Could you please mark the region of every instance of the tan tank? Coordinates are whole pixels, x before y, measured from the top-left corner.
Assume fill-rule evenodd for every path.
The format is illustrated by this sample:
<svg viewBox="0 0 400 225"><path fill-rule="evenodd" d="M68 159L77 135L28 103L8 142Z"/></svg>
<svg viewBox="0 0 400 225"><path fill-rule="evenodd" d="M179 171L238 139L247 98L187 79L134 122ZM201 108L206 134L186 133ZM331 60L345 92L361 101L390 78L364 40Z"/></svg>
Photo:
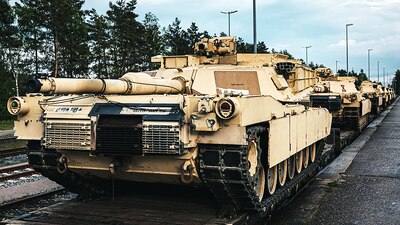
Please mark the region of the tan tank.
<svg viewBox="0 0 400 225"><path fill-rule="evenodd" d="M384 107L384 99L383 92L381 86L376 83L369 81L363 81L360 86L360 91L363 95L366 98L370 99L371 103L371 114L376 116L380 114Z"/></svg>
<svg viewBox="0 0 400 225"><path fill-rule="evenodd" d="M310 95L311 105L315 107L323 107L329 109L333 117L333 126L347 130L357 130L359 131L367 125L369 121L369 117L371 110L371 101L367 98L363 97L360 91L358 91L355 85L355 77L344 77L334 76L331 71L324 68L317 70L320 75L321 80L314 88L315 93Z"/></svg>
<svg viewBox="0 0 400 225"><path fill-rule="evenodd" d="M28 140L28 149L29 162L36 170L76 192L87 191L91 193L101 191L107 180L123 180L139 182L179 184L208 187L215 195L224 209L258 211L265 211L274 207L276 198L291 194L317 166L324 140L329 134L331 127L331 116L327 109L319 108L307 108L299 103L304 90L316 82L315 74L305 67L278 54L237 54L235 37L204 39L195 45L195 55L153 57L153 61L162 64L158 71L138 73L128 73L116 80L49 78L31 80L27 85L31 93L24 97L14 97L9 100L8 107L11 114L19 116L15 124L15 134L20 139ZM285 65L291 64L283 76L279 74Z"/></svg>
<svg viewBox="0 0 400 225"><path fill-rule="evenodd" d="M396 96L394 92L394 89L392 88L388 88L390 97L390 104L393 103L396 98Z"/></svg>
<svg viewBox="0 0 400 225"><path fill-rule="evenodd" d="M389 92L388 87L382 86L381 89L382 87L383 95L383 108L387 108L390 104L391 97Z"/></svg>

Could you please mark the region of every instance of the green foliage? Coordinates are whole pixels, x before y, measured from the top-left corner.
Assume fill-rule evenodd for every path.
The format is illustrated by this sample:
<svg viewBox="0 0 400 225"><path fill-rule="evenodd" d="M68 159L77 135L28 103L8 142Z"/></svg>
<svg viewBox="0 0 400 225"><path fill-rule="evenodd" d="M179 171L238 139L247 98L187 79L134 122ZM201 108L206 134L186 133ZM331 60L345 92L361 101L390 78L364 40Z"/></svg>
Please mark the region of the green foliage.
<svg viewBox="0 0 400 225"><path fill-rule="evenodd" d="M244 41L240 36L237 40L237 52L240 53L253 53L254 49L253 48L254 45L250 43L244 42ZM257 47L257 53L261 53L259 54L265 53L269 53L268 48L265 43L264 41L260 41L262 42L258 42Z"/></svg>
<svg viewBox="0 0 400 225"><path fill-rule="evenodd" d="M259 54L265 53L269 53L268 50L268 49L265 43L263 42L265 41L260 41L262 42L258 42L257 47L257 53L261 53Z"/></svg>
<svg viewBox="0 0 400 225"><path fill-rule="evenodd" d="M188 33L180 27L181 21L177 18L175 18L174 22L167 27L164 31L164 38L167 52L165 53L168 55L183 55L192 53L190 45L191 43L188 38Z"/></svg>
<svg viewBox="0 0 400 225"><path fill-rule="evenodd" d="M17 94L16 85L16 77L20 87L24 86L27 80L34 76L45 74L62 77L81 77L118 78L126 72L158 69L157 65L151 63L151 57L157 55L175 55L192 54L194 44L202 38L216 38L206 31L201 32L196 23L191 23L188 28L183 28L178 18L165 28L160 27L157 17L151 13L146 14L143 21L138 21L138 15L136 11L137 0L120 0L109 2L109 8L104 16L99 14L93 9L88 11L82 9L85 0L21 0L16 2L14 8L11 7L8 0L0 0L0 73L1 115L8 115L4 109L5 101L12 95ZM245 42L240 36L237 40L237 52L242 53L253 53L253 44ZM265 41L257 42L257 53L270 53ZM287 50L281 50L280 53L293 57ZM221 32L219 36L227 36L226 32ZM24 90L20 88L19 94L24 94ZM272 53L279 52L272 48Z"/></svg>
<svg viewBox="0 0 400 225"><path fill-rule="evenodd" d="M192 52L193 52L194 46L196 42L200 41L202 35L199 31L199 29L197 25L193 22L192 22L190 27L187 30L187 36L189 44L190 50L191 52L189 54Z"/></svg>
<svg viewBox="0 0 400 225"><path fill-rule="evenodd" d="M281 54L283 54L288 56L290 60L291 59L294 59L293 55L289 53L289 52L285 49L278 52Z"/></svg>
<svg viewBox="0 0 400 225"><path fill-rule="evenodd" d="M143 25L139 22L137 20L138 15L134 11L136 7L136 0L131 0L127 2L123 0L118 0L114 5L111 1L109 4L110 9L107 12L107 18L110 24L110 40L111 46L110 51L111 59L111 77L116 78L121 76L125 73L131 71L137 71L140 69L141 57L140 51L143 47L143 37L144 29Z"/></svg>
<svg viewBox="0 0 400 225"><path fill-rule="evenodd" d="M240 37L238 38L237 39L237 52L240 53L252 53L253 51L253 45L249 43L244 42L244 39Z"/></svg>
<svg viewBox="0 0 400 225"><path fill-rule="evenodd" d="M18 28L14 25L15 19L15 15L12 9L7 0L0 0L0 85L0 120L8 119L12 118L11 117L8 112L6 107L6 103L9 97L16 94L15 81L14 76L18 70L18 64L20 57L18 49L20 45L18 34Z"/></svg>
<svg viewBox="0 0 400 225"><path fill-rule="evenodd" d="M4 120L11 119L12 117L8 112L6 105L8 98L15 95L16 93L15 86L15 82L14 80L11 72L7 70L2 62L0 62L0 84L1 82L0 89L0 120Z"/></svg>
<svg viewBox="0 0 400 225"><path fill-rule="evenodd" d="M89 33L89 46L91 54L90 55L91 68L90 69L93 75L94 75L98 78L108 79L112 77L111 74L111 65L110 46L110 25L106 17L102 15L98 15L95 10L91 10L89 13L88 29Z"/></svg>
<svg viewBox="0 0 400 225"><path fill-rule="evenodd" d="M89 63L88 33L88 29L87 25L84 21L86 13L82 10L83 0L61 0L57 1L39 0L21 0L21 4L17 3L15 7L18 18L18 24L21 30L20 34L24 44L23 48L27 54L23 61L27 65L33 65L34 68L30 67L30 70L34 69L36 76L40 72L48 73L50 70L54 76L74 77L87 76Z"/></svg>
<svg viewBox="0 0 400 225"><path fill-rule="evenodd" d="M338 76L346 76L347 74L346 70L342 69L339 69L337 72Z"/></svg>
<svg viewBox="0 0 400 225"><path fill-rule="evenodd" d="M357 77L357 79L355 83L357 87L360 87L361 83L366 80L368 80L368 78L363 69L361 69L359 73L356 77Z"/></svg>
<svg viewBox="0 0 400 225"><path fill-rule="evenodd" d="M392 87L396 90L395 91L398 96L400 93L400 70L396 70L395 74L395 78L394 76L392 83Z"/></svg>
<svg viewBox="0 0 400 225"><path fill-rule="evenodd" d="M143 58L142 63L141 70L152 70L157 69L157 64L151 63L151 57L165 53L160 26L158 23L158 18L153 14L149 12L145 16L143 23L144 29L145 30L144 35L144 47L142 53L141 53ZM196 27L193 22L194 27Z"/></svg>

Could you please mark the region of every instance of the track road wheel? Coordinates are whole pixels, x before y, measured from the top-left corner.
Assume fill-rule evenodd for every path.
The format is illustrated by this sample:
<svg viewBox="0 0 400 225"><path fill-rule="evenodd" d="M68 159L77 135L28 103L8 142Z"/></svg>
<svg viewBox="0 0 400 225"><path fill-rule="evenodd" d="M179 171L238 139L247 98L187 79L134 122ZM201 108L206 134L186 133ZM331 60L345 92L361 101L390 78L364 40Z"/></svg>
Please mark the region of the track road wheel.
<svg viewBox="0 0 400 225"><path fill-rule="evenodd" d="M290 180L294 178L296 169L295 166L295 158L296 157L292 156L287 160L287 165L288 177Z"/></svg>
<svg viewBox="0 0 400 225"><path fill-rule="evenodd" d="M287 171L288 167L287 160L286 160L282 161L282 162L278 164L278 180L279 186L283 187L286 181L287 173L288 173Z"/></svg>
<svg viewBox="0 0 400 225"><path fill-rule="evenodd" d="M311 147L306 147L306 148L302 150L303 154L303 167L306 168L308 167L310 155L309 157L310 154L308 153L310 152L309 149Z"/></svg>
<svg viewBox="0 0 400 225"><path fill-rule="evenodd" d="M277 166L275 166L273 167L268 169L267 176L267 184L268 194L270 195L274 194L275 190L276 190L277 182Z"/></svg>
<svg viewBox="0 0 400 225"><path fill-rule="evenodd" d="M303 156L302 151L300 151L295 154L295 159L296 169L297 173L301 173L302 169Z"/></svg>
<svg viewBox="0 0 400 225"><path fill-rule="evenodd" d="M316 143L314 143L308 148L310 148L309 150L310 154L309 152L310 157L310 161L313 163L315 161L317 148Z"/></svg>
<svg viewBox="0 0 400 225"><path fill-rule="evenodd" d="M253 140L249 142L248 147L248 157L247 159L249 163L249 170L250 176L254 176L255 175L257 171L258 159L258 150L257 148L258 146L255 140Z"/></svg>
<svg viewBox="0 0 400 225"><path fill-rule="evenodd" d="M257 182L254 188L259 199L260 202L263 198L265 190L265 175L264 168L261 166L259 169Z"/></svg>
<svg viewBox="0 0 400 225"><path fill-rule="evenodd" d="M262 151L260 143L260 134L256 131L250 134L250 139L248 142L248 153L247 157L248 165L248 170L250 177L252 181L253 188L258 199L260 201L263 199L265 190L265 172L261 162L261 153Z"/></svg>

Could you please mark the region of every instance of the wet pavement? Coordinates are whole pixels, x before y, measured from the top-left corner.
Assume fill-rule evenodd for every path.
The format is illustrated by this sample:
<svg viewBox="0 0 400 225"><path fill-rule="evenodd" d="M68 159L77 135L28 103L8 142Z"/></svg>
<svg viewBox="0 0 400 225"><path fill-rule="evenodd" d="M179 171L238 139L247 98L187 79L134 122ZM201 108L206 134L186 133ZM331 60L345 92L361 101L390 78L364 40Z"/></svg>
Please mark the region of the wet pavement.
<svg viewBox="0 0 400 225"><path fill-rule="evenodd" d="M365 130L355 142L344 150L342 154L317 176L316 180L288 206L272 219L271 224L310 224L314 225L325 224L349 224L376 225L380 224L389 225L400 225L400 103L396 103L390 111L385 112Z"/></svg>

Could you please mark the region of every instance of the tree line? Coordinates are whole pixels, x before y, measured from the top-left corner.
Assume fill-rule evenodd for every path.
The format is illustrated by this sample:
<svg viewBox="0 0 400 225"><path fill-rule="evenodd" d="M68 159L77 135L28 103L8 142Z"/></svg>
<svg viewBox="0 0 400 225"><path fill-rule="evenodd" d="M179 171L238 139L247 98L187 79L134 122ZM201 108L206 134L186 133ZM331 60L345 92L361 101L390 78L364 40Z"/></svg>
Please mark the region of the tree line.
<svg viewBox="0 0 400 225"><path fill-rule="evenodd" d="M0 80L1 84L0 93L0 120L8 115L5 108L6 100L17 93L24 94L24 88L16 91L16 80L20 87L24 87L27 80L34 76L50 75L56 77L78 77L117 78L129 71L155 70L157 66L150 62L151 57L157 55L180 55L192 53L194 43L205 37L209 38L217 36L199 28L193 21L187 29L182 27L181 22L177 17L166 27L161 27L158 18L150 12L144 15L144 19L140 20L136 10L137 0L118 0L114 3L110 1L108 9L105 14L99 14L95 9L87 10L83 9L84 0L21 0L11 7L9 0L0 0ZM245 42L240 36L237 40L237 51L243 53L249 53L253 51L253 44ZM262 41L257 44L258 53L269 53L266 43ZM291 58L294 57L286 50L277 51L272 48L270 52L286 54ZM219 36L227 36L222 31Z"/></svg>
<svg viewBox="0 0 400 225"><path fill-rule="evenodd" d="M11 7L8 0L0 0L1 8L0 28L2 33L0 41L1 51L5 57L0 60L7 65L4 69L21 74L31 74L37 76L44 73L57 77L86 77L90 76L102 78L116 78L128 71L134 71L147 70L156 68L150 62L150 58L155 55L174 55L189 54L193 52L192 46L203 37L213 37L206 31L200 31L198 27L194 21L187 30L181 26L181 22L177 17L168 27L161 27L157 17L150 12L145 15L143 20L139 21L138 16L135 12L137 1L133 0L119 0L114 3L110 2L109 7L104 15L98 13L95 9L83 10L84 0L22 0ZM251 52L253 46L239 37L238 42L238 52ZM257 47L260 52L266 53L268 50L264 42L259 42ZM222 37L227 35L221 32Z"/></svg>

